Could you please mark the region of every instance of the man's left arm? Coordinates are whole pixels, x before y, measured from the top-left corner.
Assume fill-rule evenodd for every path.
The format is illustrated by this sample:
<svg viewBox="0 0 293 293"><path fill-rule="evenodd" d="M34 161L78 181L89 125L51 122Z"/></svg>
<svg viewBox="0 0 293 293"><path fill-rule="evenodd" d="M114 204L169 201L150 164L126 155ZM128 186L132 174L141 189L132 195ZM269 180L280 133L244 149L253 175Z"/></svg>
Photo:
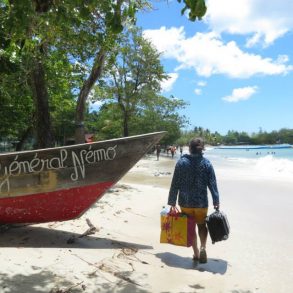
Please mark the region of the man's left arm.
<svg viewBox="0 0 293 293"><path fill-rule="evenodd" d="M217 182L214 170L212 165L210 165L209 168L208 177L209 175L208 182L208 187L211 193L213 200L213 205L215 209L219 209L220 202L219 201L219 194L217 184Z"/></svg>

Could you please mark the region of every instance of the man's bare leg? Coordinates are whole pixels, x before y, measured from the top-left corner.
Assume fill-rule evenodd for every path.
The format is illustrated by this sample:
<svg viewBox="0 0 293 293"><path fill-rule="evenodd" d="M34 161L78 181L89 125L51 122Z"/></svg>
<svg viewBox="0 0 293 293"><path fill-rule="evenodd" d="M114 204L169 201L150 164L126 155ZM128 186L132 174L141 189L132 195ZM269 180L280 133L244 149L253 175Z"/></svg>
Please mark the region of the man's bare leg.
<svg viewBox="0 0 293 293"><path fill-rule="evenodd" d="M195 235L194 241L192 246L194 253L193 259L196 260L200 259L199 258L199 251L197 243L197 235Z"/></svg>
<svg viewBox="0 0 293 293"><path fill-rule="evenodd" d="M201 263L207 263L206 246L208 231L205 223L203 224L198 224L198 232L200 240L200 250L199 259Z"/></svg>
<svg viewBox="0 0 293 293"><path fill-rule="evenodd" d="M207 224L198 224L198 232L201 244L200 247L202 248L206 248L206 246L208 231L206 225Z"/></svg>

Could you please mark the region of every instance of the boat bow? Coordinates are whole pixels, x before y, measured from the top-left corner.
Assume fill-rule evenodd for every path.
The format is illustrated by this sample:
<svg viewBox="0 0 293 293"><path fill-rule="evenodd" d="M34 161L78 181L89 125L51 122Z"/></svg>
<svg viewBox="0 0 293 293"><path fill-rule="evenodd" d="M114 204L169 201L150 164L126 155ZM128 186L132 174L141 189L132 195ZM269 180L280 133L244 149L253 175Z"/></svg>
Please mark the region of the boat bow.
<svg viewBox="0 0 293 293"><path fill-rule="evenodd" d="M141 135L90 143L55 148L0 154L0 224L21 223L34 223L69 220L80 216L91 206L112 186L151 148L164 136L165 132L157 132Z"/></svg>

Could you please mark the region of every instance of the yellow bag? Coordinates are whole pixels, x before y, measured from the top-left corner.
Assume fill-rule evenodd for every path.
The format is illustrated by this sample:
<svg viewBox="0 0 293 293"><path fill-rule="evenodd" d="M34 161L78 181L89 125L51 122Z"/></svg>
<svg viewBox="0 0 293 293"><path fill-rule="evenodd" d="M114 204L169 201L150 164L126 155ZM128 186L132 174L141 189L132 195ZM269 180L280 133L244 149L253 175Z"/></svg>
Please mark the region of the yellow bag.
<svg viewBox="0 0 293 293"><path fill-rule="evenodd" d="M195 221L193 217L189 217L185 214L181 213L176 209L171 208L170 212L166 214L161 215L161 226L160 243L166 243L175 245L179 246L183 246L190 247L193 243L195 235Z"/></svg>

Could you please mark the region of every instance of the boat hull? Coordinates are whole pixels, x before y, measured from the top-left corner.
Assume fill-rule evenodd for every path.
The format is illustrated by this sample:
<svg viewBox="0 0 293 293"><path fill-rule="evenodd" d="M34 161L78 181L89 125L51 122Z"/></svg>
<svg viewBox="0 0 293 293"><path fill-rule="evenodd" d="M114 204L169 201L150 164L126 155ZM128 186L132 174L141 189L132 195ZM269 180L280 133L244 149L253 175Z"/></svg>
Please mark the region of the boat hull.
<svg viewBox="0 0 293 293"><path fill-rule="evenodd" d="M70 220L80 216L89 208L135 164L154 144L158 142L165 132L154 133L113 140L57 148L5 154L0 155L0 224L29 223L35 223Z"/></svg>
<svg viewBox="0 0 293 293"><path fill-rule="evenodd" d="M42 193L18 197L6 198L0 199L0 207L1 223L39 223L51 221L65 221L79 217L102 196L105 191L113 185L113 182L105 182L87 186L55 191L46 193Z"/></svg>

